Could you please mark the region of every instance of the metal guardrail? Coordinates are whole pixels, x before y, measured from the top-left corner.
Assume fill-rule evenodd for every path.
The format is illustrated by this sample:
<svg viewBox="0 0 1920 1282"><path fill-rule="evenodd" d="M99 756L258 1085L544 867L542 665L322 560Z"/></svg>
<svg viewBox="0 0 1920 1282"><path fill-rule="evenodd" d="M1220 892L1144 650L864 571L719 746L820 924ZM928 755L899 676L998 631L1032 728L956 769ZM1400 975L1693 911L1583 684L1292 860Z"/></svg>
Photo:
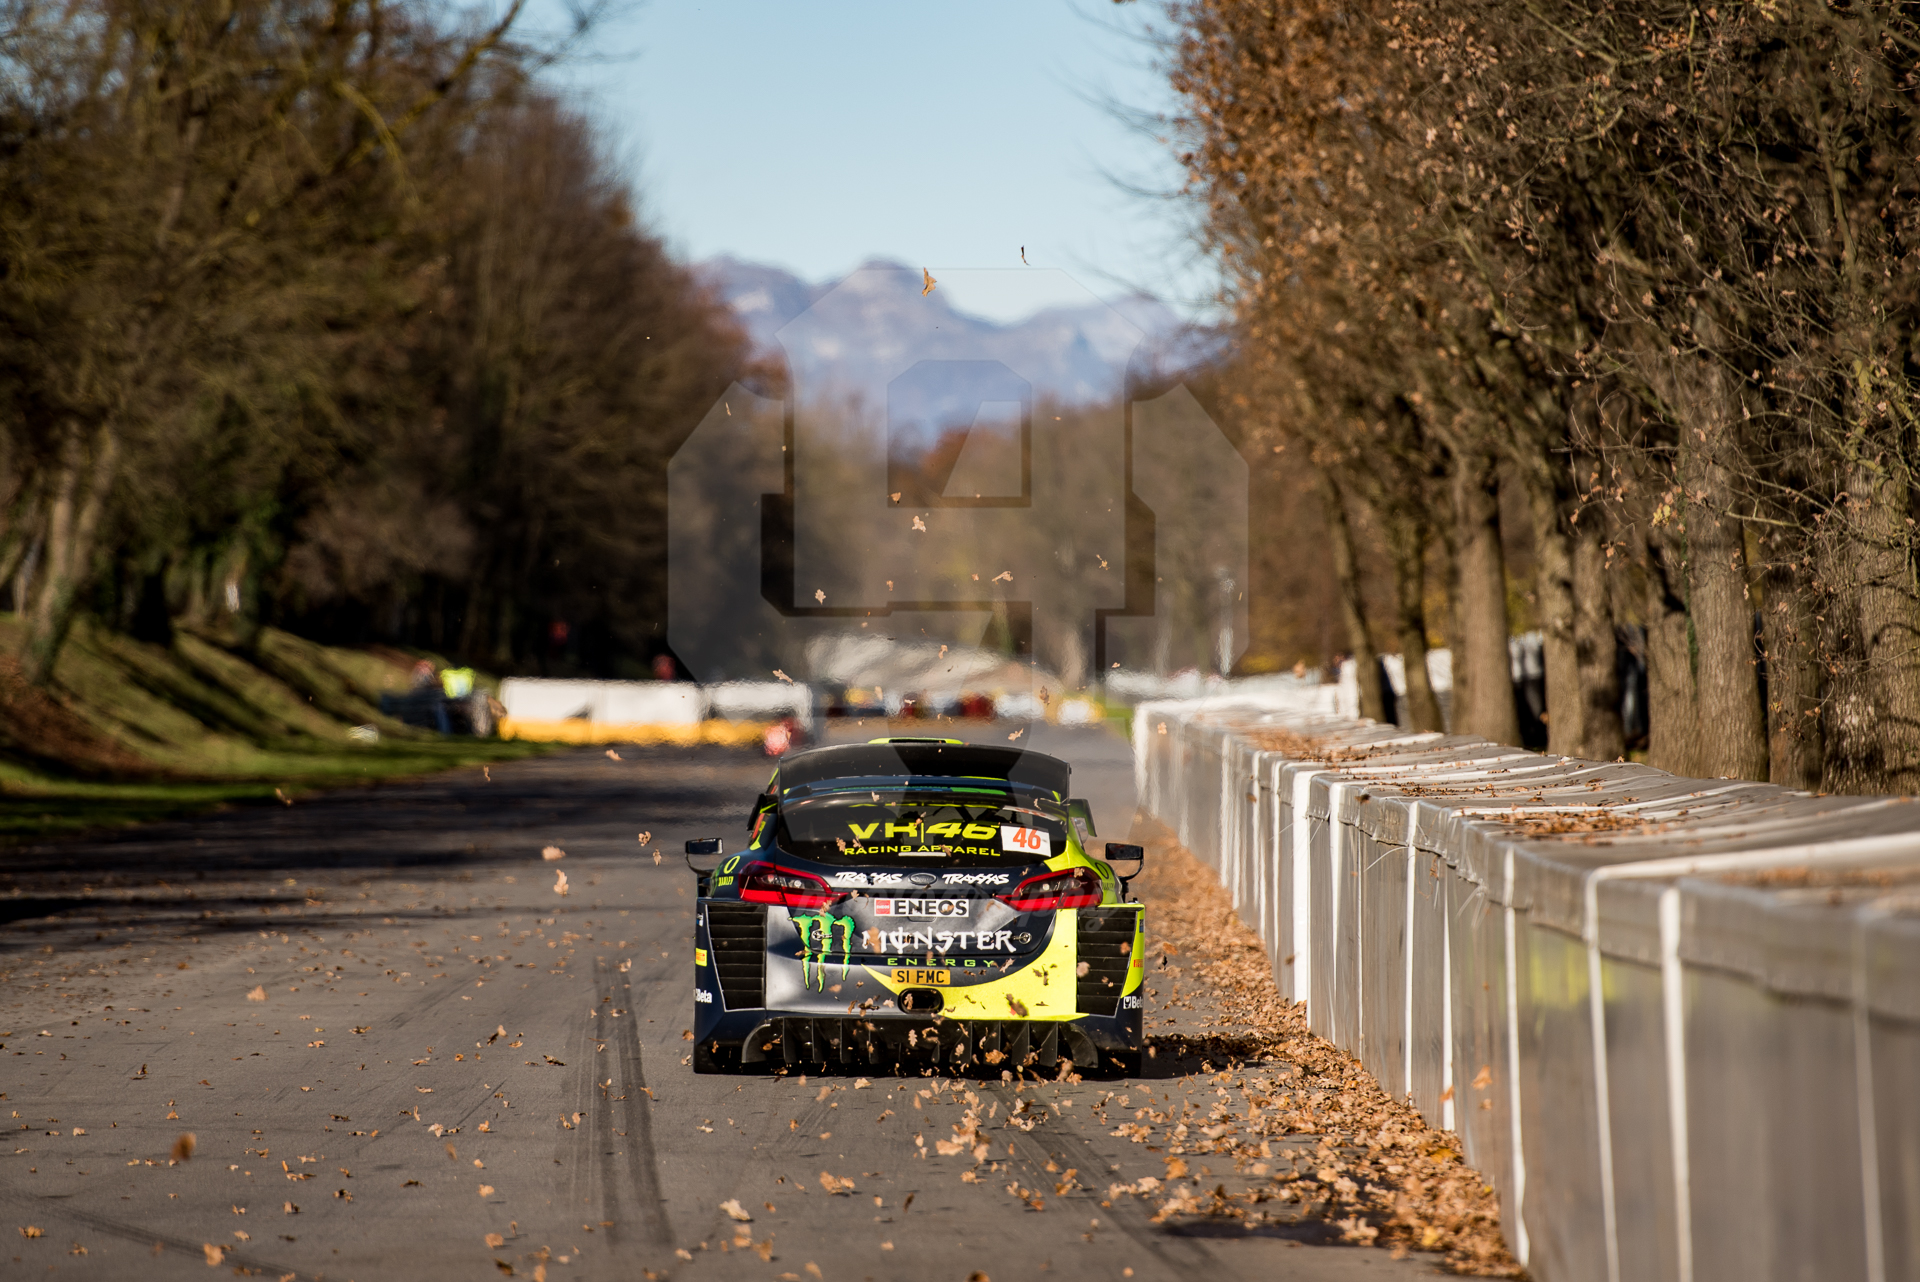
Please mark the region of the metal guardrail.
<svg viewBox="0 0 1920 1282"><path fill-rule="evenodd" d="M1509 1248L1543 1282L1677 1282L1920 1278L1920 809L1913 798L1821 797L1741 781L1684 779L1640 765L1551 758L1459 736L1417 735L1304 709L1278 697L1141 704L1132 722L1141 804L1218 872L1238 911L1265 941L1282 994L1305 1003L1312 1029L1350 1053L1433 1124L1460 1134L1467 1158L1497 1186Z"/></svg>

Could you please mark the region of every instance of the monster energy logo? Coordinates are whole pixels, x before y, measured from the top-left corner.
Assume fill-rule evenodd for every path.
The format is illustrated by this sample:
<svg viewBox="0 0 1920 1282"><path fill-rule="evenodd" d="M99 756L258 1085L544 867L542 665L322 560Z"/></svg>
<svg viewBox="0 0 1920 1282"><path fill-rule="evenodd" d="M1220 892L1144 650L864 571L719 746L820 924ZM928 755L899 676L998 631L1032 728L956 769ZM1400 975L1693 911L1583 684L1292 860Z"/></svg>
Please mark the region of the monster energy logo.
<svg viewBox="0 0 1920 1282"><path fill-rule="evenodd" d="M836 951L840 954L840 977L845 979L850 962L851 945L854 933L853 918L823 913L795 914L792 919L799 932L802 950L803 980L808 987L825 988L826 969Z"/></svg>

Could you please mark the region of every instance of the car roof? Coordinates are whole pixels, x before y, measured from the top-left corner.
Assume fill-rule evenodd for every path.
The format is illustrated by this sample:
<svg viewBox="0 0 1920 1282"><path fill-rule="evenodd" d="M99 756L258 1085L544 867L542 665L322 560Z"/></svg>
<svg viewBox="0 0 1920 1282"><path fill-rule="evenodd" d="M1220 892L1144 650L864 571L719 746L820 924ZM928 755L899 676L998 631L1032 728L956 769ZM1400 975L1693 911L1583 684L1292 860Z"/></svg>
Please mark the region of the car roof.
<svg viewBox="0 0 1920 1282"><path fill-rule="evenodd" d="M991 779L1038 788L1065 799L1069 788L1070 766L1062 760L1037 752L993 745L968 744L950 740L894 740L813 749L783 758L771 786L776 792L837 779Z"/></svg>

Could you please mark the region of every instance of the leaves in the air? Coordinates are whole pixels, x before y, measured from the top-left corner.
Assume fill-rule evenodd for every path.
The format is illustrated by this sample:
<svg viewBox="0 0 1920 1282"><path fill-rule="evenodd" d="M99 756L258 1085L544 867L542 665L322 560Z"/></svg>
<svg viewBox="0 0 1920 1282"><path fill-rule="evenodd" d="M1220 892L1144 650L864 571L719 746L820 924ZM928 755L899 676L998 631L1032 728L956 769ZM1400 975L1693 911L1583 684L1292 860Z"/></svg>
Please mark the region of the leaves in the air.
<svg viewBox="0 0 1920 1282"><path fill-rule="evenodd" d="M921 516L917 515L912 517L912 530L920 532L927 532L927 527Z"/></svg>
<svg viewBox="0 0 1920 1282"><path fill-rule="evenodd" d="M732 1220L743 1222L751 1222L753 1218L751 1214L745 1210L737 1199L729 1199L719 1204L721 1210L727 1214Z"/></svg>
<svg viewBox="0 0 1920 1282"><path fill-rule="evenodd" d="M604 753L608 758L615 761L619 761L623 760L619 754L614 750L610 748Z"/></svg>
<svg viewBox="0 0 1920 1282"><path fill-rule="evenodd" d="M255 1002L263 1002L267 1000L267 996L264 986L257 985L246 994L247 1000Z"/></svg>
<svg viewBox="0 0 1920 1282"><path fill-rule="evenodd" d="M933 291L937 285L937 280L931 276L930 271L923 267L923 283L922 296L925 296Z"/></svg>
<svg viewBox="0 0 1920 1282"><path fill-rule="evenodd" d="M824 603L826 596L823 589L816 589L814 596L817 603Z"/></svg>
<svg viewBox="0 0 1920 1282"><path fill-rule="evenodd" d="M774 676L780 680L787 683L792 684L793 680L790 676L783 671L777 668L772 671Z"/></svg>
<svg viewBox="0 0 1920 1282"><path fill-rule="evenodd" d="M478 1194L483 1198L494 1196L495 1190L493 1186L485 1184L478 1185Z"/></svg>
<svg viewBox="0 0 1920 1282"><path fill-rule="evenodd" d="M219 1266L223 1261L226 1249L219 1245L208 1243L203 1245L203 1251L207 1265L212 1266Z"/></svg>
<svg viewBox="0 0 1920 1282"><path fill-rule="evenodd" d="M492 1249L497 1249L503 1245L505 1240L501 1234L495 1232L491 1232L485 1235L483 1240L486 1246Z"/></svg>
<svg viewBox="0 0 1920 1282"><path fill-rule="evenodd" d="M851 1194L855 1189L855 1183L851 1177L837 1177L823 1170L819 1175L819 1183L822 1189L831 1195L842 1195Z"/></svg>
<svg viewBox="0 0 1920 1282"><path fill-rule="evenodd" d="M171 1159L175 1162L185 1162L193 1156L196 1145L196 1138L194 1133L188 1132L177 1137L171 1148Z"/></svg>
<svg viewBox="0 0 1920 1282"><path fill-rule="evenodd" d="M1014 580L1010 571L1004 571L992 579L993 582L999 582L1004 581L1010 583Z"/></svg>
<svg viewBox="0 0 1920 1282"><path fill-rule="evenodd" d="M555 893L564 896L569 894L567 873L563 870L556 870L556 881L553 889Z"/></svg>
<svg viewBox="0 0 1920 1282"><path fill-rule="evenodd" d="M566 857L566 852L561 848L554 845L546 845L541 852L543 861L556 861Z"/></svg>

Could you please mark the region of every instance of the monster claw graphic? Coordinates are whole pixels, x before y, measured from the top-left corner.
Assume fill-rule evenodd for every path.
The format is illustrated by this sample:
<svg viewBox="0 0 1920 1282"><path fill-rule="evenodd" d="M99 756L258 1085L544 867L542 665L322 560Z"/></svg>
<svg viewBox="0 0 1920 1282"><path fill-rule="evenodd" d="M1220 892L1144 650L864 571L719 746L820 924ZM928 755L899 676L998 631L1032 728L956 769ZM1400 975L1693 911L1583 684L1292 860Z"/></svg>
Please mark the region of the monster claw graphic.
<svg viewBox="0 0 1920 1282"><path fill-rule="evenodd" d="M845 979L849 968L854 926L853 918L825 913L795 914L792 919L800 934L802 951L803 979L808 987L825 988L826 970L835 952L840 953L840 978Z"/></svg>

